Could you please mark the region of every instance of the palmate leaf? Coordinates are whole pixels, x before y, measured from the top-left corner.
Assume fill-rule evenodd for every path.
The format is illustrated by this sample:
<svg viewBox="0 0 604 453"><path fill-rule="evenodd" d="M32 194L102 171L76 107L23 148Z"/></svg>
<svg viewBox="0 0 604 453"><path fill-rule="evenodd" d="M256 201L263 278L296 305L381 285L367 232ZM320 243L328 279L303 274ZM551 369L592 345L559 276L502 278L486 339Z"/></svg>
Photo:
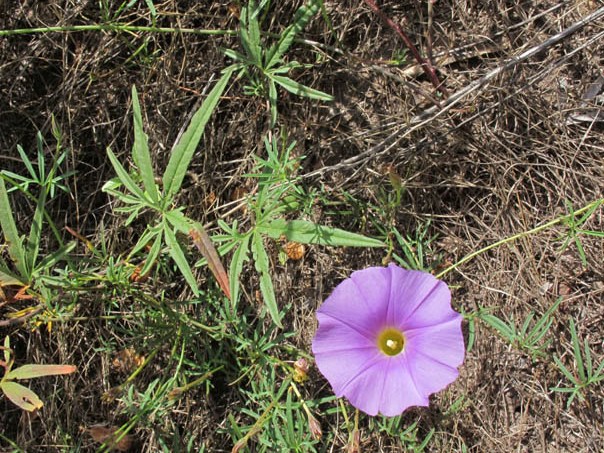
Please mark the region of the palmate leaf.
<svg viewBox="0 0 604 453"><path fill-rule="evenodd" d="M288 240L308 244L317 244L335 246L370 247L384 247L385 245L382 241L336 228L323 226L304 220L293 220L289 221L282 219L277 219L257 226L257 230L262 233L267 235L272 238L277 239L284 235Z"/></svg>
<svg viewBox="0 0 604 453"><path fill-rule="evenodd" d="M33 391L23 385L10 381L0 382L0 388L9 400L21 408L30 412L42 408L43 403Z"/></svg>
<svg viewBox="0 0 604 453"><path fill-rule="evenodd" d="M55 365L33 364L28 364L12 370L6 375L4 379L15 380L24 379L28 379L46 376L69 374L76 371L78 367L71 365Z"/></svg>
<svg viewBox="0 0 604 453"><path fill-rule="evenodd" d="M252 235L252 242L251 246L256 270L259 274L261 292L268 311L273 321L278 327L282 327L282 324L280 320L279 312L275 296L274 289L270 276L269 260L263 243L262 236L256 232Z"/></svg>
<svg viewBox="0 0 604 453"><path fill-rule="evenodd" d="M234 69L231 68L224 72L216 85L211 91L198 110L194 115L189 125L178 142L174 147L167 167L163 176L164 191L164 195L169 201L177 192L181 186L188 167L193 155L202 136L206 125L218 102L232 74Z"/></svg>
<svg viewBox="0 0 604 453"><path fill-rule="evenodd" d="M11 207L5 185L4 180L0 177L0 224L7 246L9 255L21 277L26 278L28 274L25 258L24 248L15 223Z"/></svg>
<svg viewBox="0 0 604 453"><path fill-rule="evenodd" d="M134 142L132 152L132 156L141 176L145 190L149 195L152 201L157 202L159 199L159 193L154 180L153 168L148 145L148 136L144 133L140 106L136 88L133 84L132 89L133 121L134 119Z"/></svg>

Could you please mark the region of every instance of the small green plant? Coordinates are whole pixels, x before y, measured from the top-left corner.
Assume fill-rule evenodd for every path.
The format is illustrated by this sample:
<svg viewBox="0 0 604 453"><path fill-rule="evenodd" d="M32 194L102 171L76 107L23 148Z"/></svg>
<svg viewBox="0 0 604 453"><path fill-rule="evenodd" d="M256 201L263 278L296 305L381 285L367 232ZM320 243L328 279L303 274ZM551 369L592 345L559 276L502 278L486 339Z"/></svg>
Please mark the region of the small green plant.
<svg viewBox="0 0 604 453"><path fill-rule="evenodd" d="M14 381L47 376L69 374L76 371L76 367L72 365L23 365L13 370L12 367L14 363L13 352L10 346L10 340L8 336L4 339L4 346L0 346L3 352L4 360L0 360L0 366L4 368L4 374L0 382L0 389L8 399L22 409L30 412L41 408L43 403L35 392Z"/></svg>
<svg viewBox="0 0 604 453"><path fill-rule="evenodd" d="M4 170L0 176L0 227L4 235L10 263L0 257L0 286L21 286L24 290L29 288L37 292L36 297L49 302L51 294L47 283L52 282L51 273L56 264L67 257L68 253L75 247L75 242L64 245L58 231L46 210L48 200L53 198L57 190L69 191L63 183L72 173L60 174L59 168L66 155L60 144L60 133L53 120L53 132L57 141L57 154L48 170L45 164L43 149L43 141L41 135L37 135L38 150L37 157L37 170L20 146L18 151L30 176L24 176ZM27 238L20 235L16 224L5 183L5 179L13 185L13 189L21 190L28 199L35 203L36 207L32 217L30 230ZM44 221L47 223L59 243L59 247L55 252L40 258L41 241ZM38 193L34 194L34 189L38 189Z"/></svg>
<svg viewBox="0 0 604 453"><path fill-rule="evenodd" d="M277 119L277 85L294 94L318 100L331 101L333 97L325 93L298 83L286 75L292 70L308 67L296 61L284 62L284 56L291 46L297 34L301 32L309 21L319 10L322 2L318 0L312 0L307 4L300 7L295 14L292 23L281 34L277 42L268 47L261 37L259 17L266 2L262 2L257 8L254 0L250 0L241 8L239 36L243 53L230 49L225 50L225 55L236 62L226 69L238 71L238 77L245 76L248 82L244 89L247 94L268 97L270 108L271 127L275 126Z"/></svg>
<svg viewBox="0 0 604 453"><path fill-rule="evenodd" d="M543 341L553 322L553 314L564 298L560 297L556 301L539 319L535 320L535 312L531 311L518 328L513 317L507 322L492 314L483 309L478 310L477 317L494 329L507 341L519 349L528 352L534 360L538 357L545 357L544 349L549 345L550 341Z"/></svg>
<svg viewBox="0 0 604 453"><path fill-rule="evenodd" d="M583 345L578 337L574 321L570 319L569 328L570 326L572 349L576 370L576 374L564 365L559 357L554 356L554 361L564 376L569 380L572 385L571 387L554 387L549 390L570 394L567 404L568 409L575 397L584 400L584 394L588 387L592 386L600 382L604 381L604 360L594 370L594 365L592 359L592 354L587 339L585 339Z"/></svg>
<svg viewBox="0 0 604 453"><path fill-rule="evenodd" d="M258 187L256 194L247 198L253 221L247 232L239 232L237 220L230 226L221 220L217 221L226 234L214 237L214 240L224 243L219 249L223 254L233 250L229 273L230 289L233 303L236 304L239 296L239 277L251 251L255 266L260 278L260 289L269 314L277 325L281 326L279 312L270 275L270 264L265 245L265 238L279 239L283 237L290 241L306 244L317 244L334 246L383 247L382 241L332 227L322 226L307 220L286 220L283 216L295 207L295 197L291 197L297 181L290 175L297 161L291 157L295 142L280 149L279 142L274 136L272 140L265 138L265 147L267 154L267 160L256 157L257 165L257 172L248 176L257 179Z"/></svg>
<svg viewBox="0 0 604 453"><path fill-rule="evenodd" d="M125 205L117 210L128 214L125 225L129 224L139 217L143 211L153 211L158 219L148 226L130 253L130 257L143 250L147 245L151 244L145 263L140 271L140 275L147 274L158 258L165 244L171 257L195 294L199 295L199 289L183 250L177 238L178 233L189 235L206 258L220 286L228 297L230 295L227 275L202 225L182 214L183 208L175 207L177 194L183 182L187 169L203 133L204 129L230 78L232 71L226 71L193 116L189 125L173 149L167 166L161 179L163 184L161 191L157 186L150 154L147 135L143 131L141 111L136 88L132 87L132 98L134 122L134 141L132 152L135 168L134 176L130 175L121 164L111 149L107 149L108 156L118 176L103 185L103 190L119 199ZM122 185L127 191L121 191ZM142 189L138 184L142 181Z"/></svg>
<svg viewBox="0 0 604 453"><path fill-rule="evenodd" d="M583 229L582 227L592 215L599 207L602 202L602 199L599 204L594 204L579 217L577 215L572 205L568 200L566 203L567 209L569 213L564 222L568 229L566 236L564 238L564 242L561 247L561 251L564 251L569 245L571 241L575 243L583 266L587 268L587 259L584 248L579 236L582 235L604 238L604 232Z"/></svg>

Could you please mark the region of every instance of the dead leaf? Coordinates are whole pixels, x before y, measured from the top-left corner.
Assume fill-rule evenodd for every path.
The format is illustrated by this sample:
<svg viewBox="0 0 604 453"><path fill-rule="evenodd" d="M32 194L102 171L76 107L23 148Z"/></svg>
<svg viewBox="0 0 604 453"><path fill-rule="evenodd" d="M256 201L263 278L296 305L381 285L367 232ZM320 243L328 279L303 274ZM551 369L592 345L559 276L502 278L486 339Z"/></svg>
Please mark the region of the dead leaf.
<svg viewBox="0 0 604 453"><path fill-rule="evenodd" d="M203 228L200 224L196 224L196 228L193 228L188 232L194 244L206 259L209 267L220 287L229 300L231 299L230 288L228 276L217 252L211 240Z"/></svg>
<svg viewBox="0 0 604 453"><path fill-rule="evenodd" d="M108 446L110 450L115 450L125 452L131 448L133 443L133 436L126 434L122 436L118 427L114 426L94 425L84 430L92 437L95 442L102 443Z"/></svg>

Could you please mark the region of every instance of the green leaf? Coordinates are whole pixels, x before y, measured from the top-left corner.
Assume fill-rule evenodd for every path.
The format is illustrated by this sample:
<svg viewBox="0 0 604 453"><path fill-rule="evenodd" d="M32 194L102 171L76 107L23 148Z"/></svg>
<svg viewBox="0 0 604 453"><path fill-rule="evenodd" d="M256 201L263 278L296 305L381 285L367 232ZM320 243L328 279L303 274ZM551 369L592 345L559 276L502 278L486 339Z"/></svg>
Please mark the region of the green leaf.
<svg viewBox="0 0 604 453"><path fill-rule="evenodd" d="M51 365L29 364L28 365L24 365L9 372L5 377L6 379L13 380L28 379L46 376L69 374L76 371L78 367L71 365Z"/></svg>
<svg viewBox="0 0 604 453"><path fill-rule="evenodd" d="M50 254L45 256L36 266L34 270L37 275L42 270L53 268L56 263L62 260L76 247L77 243L76 241L72 241L66 245L61 247L57 250Z"/></svg>
<svg viewBox="0 0 604 453"><path fill-rule="evenodd" d="M178 231L184 234L188 235L190 231L193 227L195 222L187 217L179 210L170 210L165 215L165 219L174 227L175 231Z"/></svg>
<svg viewBox="0 0 604 453"><path fill-rule="evenodd" d="M0 226L3 232L9 255L21 277L28 279L28 273L25 258L24 250L21 238L19 236L12 212L5 185L4 180L0 177Z"/></svg>
<svg viewBox="0 0 604 453"><path fill-rule="evenodd" d="M259 274L261 292L268 311L273 321L278 327L282 327L282 324L280 320L279 312L270 275L269 260L263 242L261 235L256 232L253 235L251 244L256 270Z"/></svg>
<svg viewBox="0 0 604 453"><path fill-rule="evenodd" d="M0 269L0 287L13 286L23 286L23 282L21 280L10 273L10 271L3 265Z"/></svg>
<svg viewBox="0 0 604 453"><path fill-rule="evenodd" d="M306 86L294 81L288 77L269 73L267 73L268 78L269 77L288 91L292 93L300 96L307 97L313 99L327 101L333 101L333 96L323 92Z"/></svg>
<svg viewBox="0 0 604 453"><path fill-rule="evenodd" d="M293 22L284 30L275 46L272 46L267 55L265 68L269 69L278 63L290 47L298 33L302 31L313 16L318 12L321 2L320 0L312 0L306 5L302 5L295 13Z"/></svg>
<svg viewBox="0 0 604 453"><path fill-rule="evenodd" d="M146 198L141 190L127 172L121 164L115 155L112 151L110 147L107 148L107 153L111 163L115 170L119 179L126 188L129 191L135 196L143 203L146 199Z"/></svg>
<svg viewBox="0 0 604 453"><path fill-rule="evenodd" d="M144 133L140 106L136 88L133 84L132 89L133 119L134 121L134 142L132 152L132 156L134 161L137 166L142 178L143 184L152 201L157 202L159 199L159 193L155 181L151 159L148 144L148 136Z"/></svg>
<svg viewBox="0 0 604 453"><path fill-rule="evenodd" d="M46 204L46 193L43 189L39 195L31 225L30 232L25 248L27 263L27 268L30 270L30 274L33 273L38 256L42 230L42 226L45 206Z"/></svg>
<svg viewBox="0 0 604 453"><path fill-rule="evenodd" d="M268 79L269 91L269 99L271 119L270 126L274 127L277 121L278 112L277 97L277 89L274 80Z"/></svg>
<svg viewBox="0 0 604 453"><path fill-rule="evenodd" d="M23 385L10 381L4 381L0 383L0 388L4 393L8 399L21 408L30 412L39 409L43 407L43 403L33 391Z"/></svg>
<svg viewBox="0 0 604 453"><path fill-rule="evenodd" d="M507 340L511 342L515 341L516 335L514 328L507 324L502 320L494 315L488 314L482 314L480 317L483 321L496 330Z"/></svg>
<svg viewBox="0 0 604 453"><path fill-rule="evenodd" d="M162 239L162 234L160 233L155 237L155 241L151 247L148 255L146 259L145 258L145 263L143 267L140 272L141 277L142 276L146 275L154 264L158 257L160 253L163 242Z"/></svg>
<svg viewBox="0 0 604 453"><path fill-rule="evenodd" d="M175 195L180 188L190 162L204 131L205 126L219 101L222 94L233 72L233 70L225 72L193 117L191 122L174 148L165 172L163 176L164 192L165 197L169 200Z"/></svg>
<svg viewBox="0 0 604 453"><path fill-rule="evenodd" d="M244 237L239 245L234 252L230 265L229 272L229 277L231 297L233 307L236 307L239 296L239 280L243 267L244 263L248 260L248 256L250 236L249 235Z"/></svg>
<svg viewBox="0 0 604 453"><path fill-rule="evenodd" d="M277 239L284 235L288 240L308 244L317 244L335 246L370 247L383 247L386 245L381 241L358 234L335 228L323 226L304 220L293 220L289 221L282 219L277 219L264 224L257 225L257 231L267 235L272 238Z"/></svg>
<svg viewBox="0 0 604 453"><path fill-rule="evenodd" d="M164 230L165 239L170 255L175 262L181 273L196 296L199 296L199 289L196 281L189 264L180 245L177 240L174 232L170 228L166 227Z"/></svg>

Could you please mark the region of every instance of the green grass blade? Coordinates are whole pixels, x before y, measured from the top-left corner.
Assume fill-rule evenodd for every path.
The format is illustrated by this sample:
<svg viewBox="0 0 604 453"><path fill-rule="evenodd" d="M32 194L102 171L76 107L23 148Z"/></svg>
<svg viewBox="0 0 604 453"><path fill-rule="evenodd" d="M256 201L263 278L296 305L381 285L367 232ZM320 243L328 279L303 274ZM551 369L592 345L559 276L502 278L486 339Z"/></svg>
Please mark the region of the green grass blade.
<svg viewBox="0 0 604 453"><path fill-rule="evenodd" d="M29 280L28 275L23 244L19 236L12 212L5 185L4 180L0 177L0 226L3 232L9 255L21 277Z"/></svg>
<svg viewBox="0 0 604 453"><path fill-rule="evenodd" d="M206 99L193 117L189 125L178 143L174 148L165 172L163 176L164 189L164 193L167 199L171 199L175 193L176 194L180 188L190 162L204 131L205 126L219 101L222 94L233 72L232 69L224 73L216 85L211 91Z"/></svg>
<svg viewBox="0 0 604 453"><path fill-rule="evenodd" d="M553 357L554 361L560 370L566 377L569 381L575 384L576 384L576 379L575 377L570 371L561 361L558 357L555 356Z"/></svg>
<svg viewBox="0 0 604 453"><path fill-rule="evenodd" d="M243 269L243 265L248 259L250 236L248 235L243 238L233 254L229 270L229 277L232 306L236 307L238 301L240 289L239 286L239 278Z"/></svg>
<svg viewBox="0 0 604 453"><path fill-rule="evenodd" d="M255 267L259 275L261 292L268 311L275 324L281 328L282 324L280 320L279 312L270 275L269 260L263 242L261 235L256 232L253 234L251 246L255 263Z"/></svg>
<svg viewBox="0 0 604 453"><path fill-rule="evenodd" d="M159 201L159 193L155 181L151 159L148 144L148 137L144 132L141 112L136 86L132 85L132 98L134 129L134 142L132 152L132 157L140 172L144 187L153 202Z"/></svg>
<svg viewBox="0 0 604 453"><path fill-rule="evenodd" d="M308 244L317 244L335 246L374 247L383 247L386 245L381 241L358 234L335 228L318 225L312 222L301 220L293 220L289 221L282 219L277 219L264 224L257 225L257 231L267 235L272 238L277 239L284 235L288 240Z"/></svg>
<svg viewBox="0 0 604 453"><path fill-rule="evenodd" d="M585 369L582 354L581 347L581 343L578 337L573 319L570 319L570 323L571 339L573 350L573 355L575 359L577 367L577 372L582 383L586 381Z"/></svg>
<svg viewBox="0 0 604 453"><path fill-rule="evenodd" d="M36 209L33 217L29 236L27 240L25 249L27 264L27 268L33 273L39 252L42 230L42 226L46 201L46 193L43 189L39 195L38 201L36 205Z"/></svg>
<svg viewBox="0 0 604 453"><path fill-rule="evenodd" d="M288 77L274 74L268 74L268 76L285 89L290 92L297 95L313 99L327 101L333 101L333 96L323 92L306 86L294 81Z"/></svg>
<svg viewBox="0 0 604 453"><path fill-rule="evenodd" d="M199 289L196 281L189 264L180 245L177 240L173 231L166 225L164 232L165 238L169 253L179 269L188 284L197 297L199 294Z"/></svg>
<svg viewBox="0 0 604 453"><path fill-rule="evenodd" d="M129 192L130 191L134 195L141 201L147 200L146 198L141 190L127 172L109 147L107 149L107 153L111 163L114 168L119 179Z"/></svg>
<svg viewBox="0 0 604 453"><path fill-rule="evenodd" d="M264 68L269 69L277 64L288 50L296 37L305 27L310 20L319 10L321 1L317 0L312 0L306 5L302 5L295 13L293 22L284 30L278 42L268 51L267 58Z"/></svg>

